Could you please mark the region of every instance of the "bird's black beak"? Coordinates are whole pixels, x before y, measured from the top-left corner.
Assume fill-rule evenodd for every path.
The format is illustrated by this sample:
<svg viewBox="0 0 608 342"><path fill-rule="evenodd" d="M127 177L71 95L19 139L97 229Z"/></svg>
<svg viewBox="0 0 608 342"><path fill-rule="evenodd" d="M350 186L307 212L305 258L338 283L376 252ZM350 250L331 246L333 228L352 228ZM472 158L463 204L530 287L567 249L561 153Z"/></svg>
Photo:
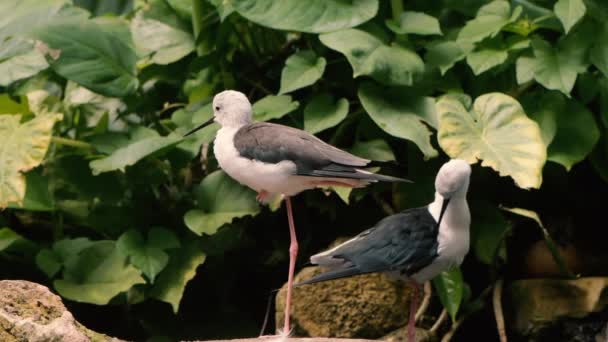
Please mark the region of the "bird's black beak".
<svg viewBox="0 0 608 342"><path fill-rule="evenodd" d="M438 220L437 227L439 227L442 220L444 214L447 208L450 201L449 197L448 199L443 199L441 210L440 213Z"/></svg>
<svg viewBox="0 0 608 342"><path fill-rule="evenodd" d="M209 125L213 123L214 121L214 116L211 117L211 118L200 125L191 130L184 135L184 137L186 137Z"/></svg>

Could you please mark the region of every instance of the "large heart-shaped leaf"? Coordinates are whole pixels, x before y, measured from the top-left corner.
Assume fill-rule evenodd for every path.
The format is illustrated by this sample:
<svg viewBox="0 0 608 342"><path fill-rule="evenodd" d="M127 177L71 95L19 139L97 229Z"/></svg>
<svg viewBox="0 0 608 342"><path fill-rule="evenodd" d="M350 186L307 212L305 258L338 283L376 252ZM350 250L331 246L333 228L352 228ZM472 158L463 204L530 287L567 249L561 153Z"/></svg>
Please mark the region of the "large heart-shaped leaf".
<svg viewBox="0 0 608 342"><path fill-rule="evenodd" d="M180 247L179 241L173 232L162 228L152 228L148 233L148 238L145 240L141 233L135 230L130 230L121 235L116 243L119 250L124 254L129 256L131 263L145 274L152 284L157 274L164 269L168 262L170 256L163 250Z"/></svg>
<svg viewBox="0 0 608 342"><path fill-rule="evenodd" d="M592 113L586 107L574 100L568 99L556 92L546 93L541 99L533 98L530 102L537 104L530 117L540 125L543 141L547 147L547 159L562 164L568 171L575 164L583 160L593 149L600 137L600 133Z"/></svg>
<svg viewBox="0 0 608 342"><path fill-rule="evenodd" d="M401 34L437 35L441 35L442 34L438 20L434 17L422 12L405 11L400 15L398 24L390 20L387 22L387 26L396 33Z"/></svg>
<svg viewBox="0 0 608 342"><path fill-rule="evenodd" d="M26 189L25 176L21 173L41 164L49 145L54 124L62 118L61 114L52 113L39 115L27 122L20 124L21 115L0 115L0 134L3 140L0 146L0 208L5 208L9 203L14 202L20 205L25 195Z"/></svg>
<svg viewBox="0 0 608 342"><path fill-rule="evenodd" d="M195 276L197 267L203 263L206 257L196 240L189 240L183 244L182 248L171 250L169 263L165 269L159 275L155 285L151 291L151 296L172 305L173 311L177 313L187 283Z"/></svg>
<svg viewBox="0 0 608 342"><path fill-rule="evenodd" d="M18 80L30 77L47 68L48 64L45 59L43 54L34 48L34 44L25 40L14 38L0 43L0 86L7 86Z"/></svg>
<svg viewBox="0 0 608 342"><path fill-rule="evenodd" d="M450 270L443 272L433 279L433 283L442 304L449 314L454 323L463 299L464 289L464 283L461 271L459 267L455 267Z"/></svg>
<svg viewBox="0 0 608 342"><path fill-rule="evenodd" d="M133 165L144 158L154 154L159 154L172 147L178 144L182 141L182 137L172 136L165 137L151 137L136 141L124 147L115 150L112 154L107 157L89 162L94 176L104 172L119 170L124 171L127 166Z"/></svg>
<svg viewBox="0 0 608 342"><path fill-rule="evenodd" d="M435 108L432 98L412 95L405 96L402 89L398 88L392 88L386 89L372 82L363 82L359 88L358 95L361 103L372 119L378 126L388 133L394 136L410 140L416 144L424 154L426 158L436 157L437 152L432 146L430 142L430 131L423 122L433 125L435 114Z"/></svg>
<svg viewBox="0 0 608 342"><path fill-rule="evenodd" d="M573 26L585 15L586 11L586 7L583 0L559 0L554 6L555 13L562 23L567 34Z"/></svg>
<svg viewBox="0 0 608 342"><path fill-rule="evenodd" d="M292 101L291 96L285 95L276 96L272 95L268 95L253 104L253 117L255 121L266 121L280 118L293 111L299 107L299 101Z"/></svg>
<svg viewBox="0 0 608 342"><path fill-rule="evenodd" d="M322 94L313 98L307 105L304 110L304 129L313 134L317 133L338 124L347 116L349 107L348 101L344 98L338 99L336 102L330 95Z"/></svg>
<svg viewBox="0 0 608 342"><path fill-rule="evenodd" d="M321 78L326 66L326 61L324 57L319 57L312 51L307 50L301 51L295 53L287 59L281 75L281 80L279 94L283 94L314 84L317 80Z"/></svg>
<svg viewBox="0 0 608 342"><path fill-rule="evenodd" d="M42 175L39 169L28 172L25 176L26 178L26 188L25 195L21 204L21 205L13 203L8 206L12 208L17 208L34 211L54 211L54 205L52 196L49 190L49 181L46 175Z"/></svg>
<svg viewBox="0 0 608 342"><path fill-rule="evenodd" d="M354 145L349 149L349 152L355 155L368 159L376 161L395 161L395 156L391 148L385 140L379 139L375 140L367 141L356 141Z"/></svg>
<svg viewBox="0 0 608 342"><path fill-rule="evenodd" d="M357 77L363 75L369 75L377 81L384 84L391 85L411 85L415 76L424 72L424 64L422 60L415 52L400 46L396 45L389 46L371 34L361 30L355 29L347 29L318 36L322 43L332 49L340 52L346 56L353 69L353 77Z"/></svg>
<svg viewBox="0 0 608 342"><path fill-rule="evenodd" d="M199 235L203 233L210 235L215 234L220 227L236 218L248 215L256 215L259 211L259 207L256 202L255 197L255 193L251 190L239 184L222 171L218 170L205 177L199 186L196 191L199 209L194 209L187 212L184 218L186 225L194 232Z"/></svg>
<svg viewBox="0 0 608 342"><path fill-rule="evenodd" d="M425 58L429 66L439 68L442 75L450 69L459 61L465 58L472 49L473 51L474 45L466 42L446 41L442 41L428 46Z"/></svg>
<svg viewBox="0 0 608 342"><path fill-rule="evenodd" d="M450 157L463 159L470 163L475 163L478 159L482 160L482 166L490 166L502 176L510 175L518 186L524 188L539 188L542 181L542 168L546 159L546 149L542 139L539 127L533 120L529 119L519 103L510 96L500 93L490 93L481 96L476 99L471 108L471 98L463 94L458 95L452 94L442 96L437 103L437 109L439 120L438 140L441 147Z"/></svg>
<svg viewBox="0 0 608 342"><path fill-rule="evenodd" d="M329 32L356 26L369 20L376 15L378 8L378 0L309 0L305 1L297 0L283 0L279 1L269 0L233 0L229 2L238 13L249 20L261 25L277 29L315 33Z"/></svg>
<svg viewBox="0 0 608 342"><path fill-rule="evenodd" d="M76 301L101 305L105 305L114 297L120 293L129 290L133 285L145 283L138 270L126 262L126 256L119 252L116 247L114 241L98 241L85 249L65 262L64 278L54 281L54 288L64 297Z"/></svg>
<svg viewBox="0 0 608 342"><path fill-rule="evenodd" d="M493 37L501 31L503 27L512 22L516 21L522 13L522 8L518 6L512 11L508 1L500 0L495 0L481 7L477 13L475 18L467 22L467 23L458 34L458 41L474 43L481 41L488 37Z"/></svg>
<svg viewBox="0 0 608 342"><path fill-rule="evenodd" d="M128 26L122 19L107 17L101 17L90 20L65 20L54 22L34 32L34 36L48 45L45 50L49 56L52 68L60 75L103 95L120 97L133 93L139 84L135 72L136 56Z"/></svg>

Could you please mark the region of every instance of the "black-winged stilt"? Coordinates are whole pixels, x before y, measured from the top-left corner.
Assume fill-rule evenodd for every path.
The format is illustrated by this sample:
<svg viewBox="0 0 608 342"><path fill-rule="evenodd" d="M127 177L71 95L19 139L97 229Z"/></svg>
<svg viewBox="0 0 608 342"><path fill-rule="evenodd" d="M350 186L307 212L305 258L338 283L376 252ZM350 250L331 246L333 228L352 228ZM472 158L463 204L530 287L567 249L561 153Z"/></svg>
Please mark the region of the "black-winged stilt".
<svg viewBox="0 0 608 342"><path fill-rule="evenodd" d="M321 186L361 187L375 181L408 181L404 179L369 172L362 170L370 164L370 160L358 157L334 147L304 131L283 125L263 122L252 122L252 107L246 96L238 91L226 90L216 95L213 100L214 115L211 119L188 132L186 136L215 122L221 125L214 143L214 154L221 168L235 180L255 190L259 201L265 202L275 195L283 196L286 202L291 242L289 251L290 257L288 282L283 333L289 335L290 327L289 318L294 269L298 248L290 198L302 191Z"/></svg>

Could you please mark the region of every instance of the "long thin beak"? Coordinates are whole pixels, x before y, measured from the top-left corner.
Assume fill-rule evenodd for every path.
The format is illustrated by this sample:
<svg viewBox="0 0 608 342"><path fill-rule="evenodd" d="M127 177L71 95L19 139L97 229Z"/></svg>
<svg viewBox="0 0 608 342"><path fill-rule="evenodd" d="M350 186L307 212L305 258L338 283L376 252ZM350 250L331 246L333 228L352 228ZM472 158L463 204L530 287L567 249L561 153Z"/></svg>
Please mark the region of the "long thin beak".
<svg viewBox="0 0 608 342"><path fill-rule="evenodd" d="M450 201L449 197L448 199L443 200L441 209L437 225L437 227L439 227L441 223L442 219Z"/></svg>
<svg viewBox="0 0 608 342"><path fill-rule="evenodd" d="M200 125L191 130L184 135L184 137L186 137L209 125L213 123L214 121L214 117L212 116L211 118Z"/></svg>

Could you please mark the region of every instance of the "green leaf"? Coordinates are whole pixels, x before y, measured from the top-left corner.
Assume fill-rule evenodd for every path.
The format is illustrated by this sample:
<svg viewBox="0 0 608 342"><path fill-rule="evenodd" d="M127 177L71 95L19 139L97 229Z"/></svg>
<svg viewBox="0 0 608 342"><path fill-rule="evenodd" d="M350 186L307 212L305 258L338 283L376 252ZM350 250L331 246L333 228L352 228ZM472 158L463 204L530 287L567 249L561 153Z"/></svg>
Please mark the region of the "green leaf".
<svg viewBox="0 0 608 342"><path fill-rule="evenodd" d="M483 49L470 53L467 57L467 62L473 71L474 75L478 75L492 68L502 64L507 60L508 56L508 52L504 50L490 49Z"/></svg>
<svg viewBox="0 0 608 342"><path fill-rule="evenodd" d="M593 45L590 50L590 61L603 73L605 77L608 77L608 24L604 24L601 31L598 35Z"/></svg>
<svg viewBox="0 0 608 342"><path fill-rule="evenodd" d="M471 231L471 244L477 258L482 262L488 265L492 265L495 255L504 259L507 255L503 244L506 232L510 229L510 223L504 217L497 207L486 202L479 202L471 206L472 210Z"/></svg>
<svg viewBox="0 0 608 342"><path fill-rule="evenodd" d="M537 122L541 129L544 144L548 146L547 150L548 160L561 164L569 171L573 165L583 160L590 154L600 137L600 132L592 113L583 105L556 92L546 93L541 99L536 98L532 100L538 103L537 110L531 114L531 118Z"/></svg>
<svg viewBox="0 0 608 342"><path fill-rule="evenodd" d="M49 278L53 278L62 267L62 261L60 257L51 249L46 248L41 250L36 256L35 262L39 269L43 271Z"/></svg>
<svg viewBox="0 0 608 342"><path fill-rule="evenodd" d="M66 261L62 279L54 280L54 288L64 297L75 301L103 305L107 304L111 299L120 293L129 290L133 285L146 283L137 270L126 262L126 256L119 252L115 246L114 241L98 241Z"/></svg>
<svg viewBox="0 0 608 342"><path fill-rule="evenodd" d="M546 159L546 151L538 125L528 117L519 103L511 97L501 93L490 93L481 96L476 99L471 108L471 98L463 94L458 95L452 94L442 96L437 103L437 110L439 121L438 141L443 150L452 158L457 158L465 160L470 163L475 163L478 159L482 160L482 166L490 166L502 176L511 176L520 188L539 188L542 182L542 168Z"/></svg>
<svg viewBox="0 0 608 342"><path fill-rule="evenodd" d="M353 189L348 187L332 187L332 189L340 198L344 203L348 205L349 203L349 201L350 195Z"/></svg>
<svg viewBox="0 0 608 342"><path fill-rule="evenodd" d="M376 15L378 8L378 0L354 0L350 1L332 0L310 0L306 1L294 0L283 0L279 1L269 0L231 0L231 4L238 13L249 20L261 25L276 29L314 33L328 32L356 26L369 20Z"/></svg>
<svg viewBox="0 0 608 342"><path fill-rule="evenodd" d="M394 32L398 34L407 34L432 35L442 35L442 34L438 20L434 17L422 12L406 11L400 14L399 23L396 24L392 21L387 21L387 26Z"/></svg>
<svg viewBox="0 0 608 342"><path fill-rule="evenodd" d="M60 121L63 115L54 113L39 115L27 122L20 124L21 115L0 115L0 135L3 139L0 149L0 209L5 207L12 202L21 205L26 192L26 179L22 173L39 165L43 160L51 140L52 129L56 121Z"/></svg>
<svg viewBox="0 0 608 342"><path fill-rule="evenodd" d="M7 86L18 80L24 79L32 76L45 69L49 66L41 52L35 49L33 43L18 38L14 38L0 43L0 86Z"/></svg>
<svg viewBox="0 0 608 342"><path fill-rule="evenodd" d="M349 150L352 154L368 159L378 161L394 161L395 157L392 150L386 141L381 139L375 139L377 140L363 141L356 141L354 145Z"/></svg>
<svg viewBox="0 0 608 342"><path fill-rule="evenodd" d="M170 254L170 261L164 271L160 273L155 285L151 291L151 296L165 302L171 304L174 312L178 312L180 302L187 284L195 275L197 267L205 261L206 256L202 251L196 240L188 240L181 248L173 250Z"/></svg>
<svg viewBox="0 0 608 342"><path fill-rule="evenodd" d="M586 52L586 45L584 41L573 39L562 41L558 45L556 49L544 40L538 39L533 39L532 46L535 56L534 61L525 60L525 67L531 69L535 80L544 86L545 88L560 91L568 96L574 85L578 74L584 72L587 66L585 58Z"/></svg>
<svg viewBox="0 0 608 342"><path fill-rule="evenodd" d="M255 199L255 193L250 189L239 184L222 171L217 170L205 177L199 186L196 191L199 209L194 209L187 212L184 218L186 226L198 235L205 234L211 235L215 234L220 227L227 223L231 223L233 219L249 215L256 215L259 211L259 207Z"/></svg>
<svg viewBox="0 0 608 342"><path fill-rule="evenodd" d="M517 20L521 13L522 9L518 6L512 13L509 2L504 0L495 0L488 4L481 7L477 13L477 17L469 21L466 24L459 33L457 40L461 42L466 42L473 43L481 41L488 37L494 37L501 31L504 26Z"/></svg>
<svg viewBox="0 0 608 342"><path fill-rule="evenodd" d="M9 94L0 94L0 114L25 114L30 112L27 97L24 96L20 98L20 102L17 102L12 99Z"/></svg>
<svg viewBox="0 0 608 342"><path fill-rule="evenodd" d="M179 60L194 51L195 46L193 37L191 33L169 25L161 21L145 18L142 12L138 12L131 22L131 30L136 47L149 57L153 63L165 65Z"/></svg>
<svg viewBox="0 0 608 342"><path fill-rule="evenodd" d="M292 101L291 96L285 95L276 96L274 95L268 95L253 104L253 110L254 114L253 117L255 121L266 121L280 118L293 111L299 107L299 101Z"/></svg>
<svg viewBox="0 0 608 342"><path fill-rule="evenodd" d="M8 206L11 208L18 208L33 211L53 211L54 209L53 199L49 191L49 185L48 178L40 173L41 172L35 170L27 173L26 175L26 191L21 205L13 203Z"/></svg>
<svg viewBox="0 0 608 342"><path fill-rule="evenodd" d="M455 322L463 298L464 288L464 283L462 274L459 267L453 267L451 270L443 272L433 279L433 284L438 294L440 301L451 317L453 322Z"/></svg>
<svg viewBox="0 0 608 342"><path fill-rule="evenodd" d="M304 129L310 133L314 134L337 125L347 116L349 108L349 104L347 99L341 98L335 101L333 97L327 94L322 94L314 97L307 105L304 110Z"/></svg>
<svg viewBox="0 0 608 342"><path fill-rule="evenodd" d="M215 6L218 13L221 21L224 21L226 17L227 17L234 12L234 8L231 3L231 2L223 0L208 0L209 2Z"/></svg>
<svg viewBox="0 0 608 342"><path fill-rule="evenodd" d="M157 228L148 232L148 238L145 242L142 235L137 231L132 229L127 231L120 236L116 243L119 250L130 258L131 263L145 274L152 284L157 274L164 269L168 262L169 258L168 254L163 251L164 249L178 247L179 242L173 233L161 228ZM162 240L167 239L167 241Z"/></svg>
<svg viewBox="0 0 608 342"><path fill-rule="evenodd" d="M1 252L9 247L15 242L23 238L18 234L9 228L5 227L4 228L0 228L0 252Z"/></svg>
<svg viewBox="0 0 608 342"><path fill-rule="evenodd" d="M49 46L45 50L51 61L51 66L59 75L76 82L102 95L119 97L131 94L136 90L138 83L135 73L136 58L130 33L124 21L118 18L102 17L89 20L57 21L35 31L34 35Z"/></svg>
<svg viewBox="0 0 608 342"><path fill-rule="evenodd" d="M294 53L287 59L281 75L281 82L279 94L284 94L313 84L322 77L326 64L325 58L319 57L311 50L305 50Z"/></svg>
<svg viewBox="0 0 608 342"><path fill-rule="evenodd" d="M415 143L424 154L425 158L429 158L437 156L437 152L432 146L430 142L430 131L423 122L428 123L432 125L435 115L435 110L433 99L429 97L421 97L413 95L404 96L402 89L394 88L386 89L372 82L365 82L360 85L358 92L358 96L363 107L377 125L386 132L397 137L410 140Z"/></svg>
<svg viewBox="0 0 608 342"><path fill-rule="evenodd" d="M522 56L517 59L516 64L516 78L518 84L523 84L532 81L534 78L534 71L536 67L536 60L532 57Z"/></svg>
<svg viewBox="0 0 608 342"><path fill-rule="evenodd" d="M586 7L583 0L559 0L554 6L554 10L556 15L562 23L564 27L566 33L568 33L573 26L585 15L586 11Z"/></svg>
<svg viewBox="0 0 608 342"><path fill-rule="evenodd" d="M182 141L182 137L172 136L165 137L152 137L137 141L119 149L115 150L112 154L107 157L96 160L90 162L90 166L94 175L97 175L104 172L119 170L124 171L127 166L133 165L142 159L151 155L157 155L176 145Z"/></svg>
<svg viewBox="0 0 608 342"><path fill-rule="evenodd" d="M440 69L442 76L459 61L465 58L467 55L473 48L472 44L450 41L444 41L438 43L429 45L427 48L427 53L425 58L430 67L436 67Z"/></svg>
<svg viewBox="0 0 608 342"><path fill-rule="evenodd" d="M357 77L363 75L369 75L377 81L387 85L411 85L415 76L421 74L424 70L424 64L420 57L413 51L407 49L397 45L390 46L385 44L380 40L374 36L364 31L356 29L347 29L339 31L323 34L318 37L322 43L332 49L340 52L346 56L353 69L353 77Z"/></svg>

